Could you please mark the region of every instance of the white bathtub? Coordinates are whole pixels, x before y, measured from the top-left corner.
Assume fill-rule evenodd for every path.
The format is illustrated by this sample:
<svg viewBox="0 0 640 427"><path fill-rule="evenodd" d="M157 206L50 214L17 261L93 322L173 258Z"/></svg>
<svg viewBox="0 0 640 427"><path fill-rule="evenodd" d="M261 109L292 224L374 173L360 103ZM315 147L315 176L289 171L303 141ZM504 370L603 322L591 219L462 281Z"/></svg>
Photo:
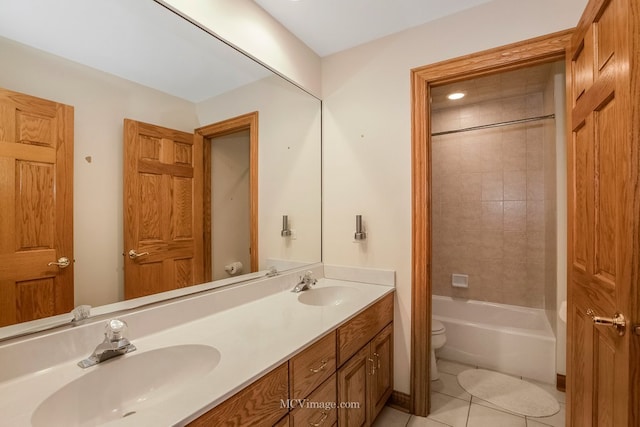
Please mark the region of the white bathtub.
<svg viewBox="0 0 640 427"><path fill-rule="evenodd" d="M436 352L438 357L549 383L556 383L555 360L555 348L556 340L544 310L470 300L455 299L433 295L432 300L433 318L442 322L446 329L446 345Z"/></svg>

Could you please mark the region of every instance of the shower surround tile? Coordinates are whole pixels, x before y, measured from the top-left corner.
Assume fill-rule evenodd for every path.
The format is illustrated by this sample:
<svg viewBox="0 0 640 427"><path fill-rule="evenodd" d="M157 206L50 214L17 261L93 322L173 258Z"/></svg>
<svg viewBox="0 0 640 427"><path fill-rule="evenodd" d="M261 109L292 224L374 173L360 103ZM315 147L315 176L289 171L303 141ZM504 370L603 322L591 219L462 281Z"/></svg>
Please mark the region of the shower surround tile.
<svg viewBox="0 0 640 427"><path fill-rule="evenodd" d="M433 139L433 160L432 189L433 193L432 230L433 289L434 294L535 307L544 307L544 283L551 275L549 270L552 266L548 259L554 252L546 250L546 244L555 244L555 227L550 227L550 216L556 211L549 208L550 197L546 188L555 188L555 180L546 161L555 158L547 152L554 147L544 138L550 134L540 121L446 135ZM545 110L543 91L546 86L540 85L540 92L443 110L433 116L434 122L445 116L451 125L455 119L463 127L543 115ZM469 274L469 289L451 288L452 273ZM448 129L445 124L437 123L433 128ZM540 296L533 294L542 288Z"/></svg>

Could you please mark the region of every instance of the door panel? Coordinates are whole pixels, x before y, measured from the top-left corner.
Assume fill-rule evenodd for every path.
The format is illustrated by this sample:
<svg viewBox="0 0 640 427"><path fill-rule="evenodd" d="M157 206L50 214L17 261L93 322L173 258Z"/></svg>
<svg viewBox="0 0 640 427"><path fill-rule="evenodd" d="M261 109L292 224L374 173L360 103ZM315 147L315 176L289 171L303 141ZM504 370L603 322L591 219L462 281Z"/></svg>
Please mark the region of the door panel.
<svg viewBox="0 0 640 427"><path fill-rule="evenodd" d="M124 179L125 207L124 229L125 233L125 297L128 299L188 286L203 282L202 209L202 140L195 140L192 134L125 119L125 175ZM130 249L135 251L142 256L133 259L128 256Z"/></svg>
<svg viewBox="0 0 640 427"><path fill-rule="evenodd" d="M630 43L630 37L640 41L638 9L631 0L590 0L573 37L569 63L571 79L568 86L571 114L571 148L569 152L569 273L568 302L569 306L568 391L568 425L577 427L600 426L637 426L640 421L638 414L639 364L638 337L630 327L638 321L638 269L640 254L638 243L640 220L638 213L640 197L638 153L640 144L637 104L640 95L637 61L638 54ZM616 312L626 317L626 328L622 336L614 326L596 325L593 315L612 318Z"/></svg>
<svg viewBox="0 0 640 427"><path fill-rule="evenodd" d="M393 390L393 324L389 324L371 341L371 357L375 366L375 375L372 375L371 386L371 413L370 418L373 422L385 405Z"/></svg>
<svg viewBox="0 0 640 427"><path fill-rule="evenodd" d="M360 407L354 408L338 408L338 425L353 427L367 426L371 422L370 417L370 409L368 406L367 391L370 387L370 378L368 362L369 352L369 345L366 345L338 370L338 402L358 402Z"/></svg>
<svg viewBox="0 0 640 427"><path fill-rule="evenodd" d="M0 205L2 209L0 213L0 308L0 326L37 319L67 312L73 308L73 261L66 269L48 264L62 257L73 258L73 107L6 90L0 88Z"/></svg>

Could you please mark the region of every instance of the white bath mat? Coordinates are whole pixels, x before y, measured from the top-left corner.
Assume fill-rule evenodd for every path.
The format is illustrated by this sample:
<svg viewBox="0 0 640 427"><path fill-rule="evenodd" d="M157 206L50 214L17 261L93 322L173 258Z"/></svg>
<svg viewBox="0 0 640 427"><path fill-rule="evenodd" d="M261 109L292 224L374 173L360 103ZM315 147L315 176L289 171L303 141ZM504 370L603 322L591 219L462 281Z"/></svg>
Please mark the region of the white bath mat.
<svg viewBox="0 0 640 427"><path fill-rule="evenodd" d="M458 374L458 383L471 395L517 414L534 417L541 417L550 416L560 411L558 401L546 391L535 385L513 377L496 372L479 369L469 369Z"/></svg>

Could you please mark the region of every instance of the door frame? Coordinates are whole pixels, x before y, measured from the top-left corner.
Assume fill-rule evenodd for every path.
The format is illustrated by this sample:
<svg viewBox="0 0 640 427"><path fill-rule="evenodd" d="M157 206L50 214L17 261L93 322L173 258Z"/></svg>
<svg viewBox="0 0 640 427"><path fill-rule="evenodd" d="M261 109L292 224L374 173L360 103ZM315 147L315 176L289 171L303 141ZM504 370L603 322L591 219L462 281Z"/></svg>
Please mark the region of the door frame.
<svg viewBox="0 0 640 427"><path fill-rule="evenodd" d="M420 416L428 415L430 407L430 356L431 304L432 285L431 280L431 208L431 121L430 92L432 87L539 64L562 60L567 61L567 54L574 28L543 36L417 68L411 70L412 114L412 273L411 300L411 339L410 412Z"/></svg>
<svg viewBox="0 0 640 427"><path fill-rule="evenodd" d="M203 233L204 249L203 253L204 263L204 279L206 283L212 280L212 254L211 244L212 240L211 201L211 139L224 136L241 131L249 130L250 158L249 162L250 224L250 266L252 273L258 270L258 155L258 111L246 114L201 127L194 130L194 138L201 139L203 143L203 181L203 211Z"/></svg>

